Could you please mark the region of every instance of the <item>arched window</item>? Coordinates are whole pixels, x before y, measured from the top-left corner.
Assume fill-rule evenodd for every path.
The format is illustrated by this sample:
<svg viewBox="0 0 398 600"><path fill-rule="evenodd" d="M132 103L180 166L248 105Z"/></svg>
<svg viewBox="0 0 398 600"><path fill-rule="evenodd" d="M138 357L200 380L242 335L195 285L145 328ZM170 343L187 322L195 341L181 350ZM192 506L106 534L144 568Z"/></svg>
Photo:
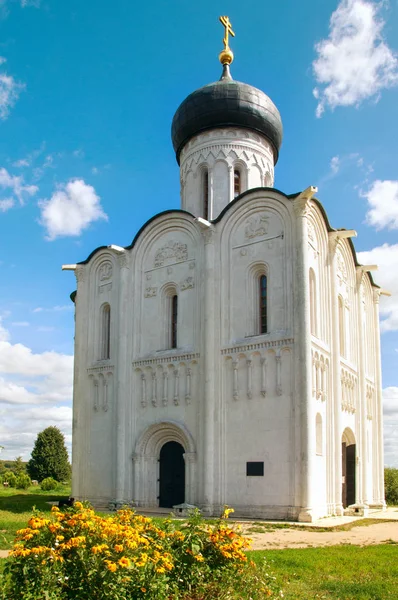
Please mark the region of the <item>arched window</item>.
<svg viewBox="0 0 398 600"><path fill-rule="evenodd" d="M236 198L241 192L241 174L239 169L234 169L234 198Z"/></svg>
<svg viewBox="0 0 398 600"><path fill-rule="evenodd" d="M317 334L317 300L316 279L314 271L311 267L309 273L309 278L310 300L310 318L311 332L315 337Z"/></svg>
<svg viewBox="0 0 398 600"><path fill-rule="evenodd" d="M267 333L267 279L266 275L261 275L258 280L259 284L259 321L260 329L259 333L262 334Z"/></svg>
<svg viewBox="0 0 398 600"><path fill-rule="evenodd" d="M345 326L345 310L343 298L339 294L338 301L338 308L339 330L339 337L340 355L345 358L346 352Z"/></svg>
<svg viewBox="0 0 398 600"><path fill-rule="evenodd" d="M322 422L322 416L318 413L317 412L316 419L316 454L318 455L322 455L323 453L323 439Z"/></svg>
<svg viewBox="0 0 398 600"><path fill-rule="evenodd" d="M177 348L178 318L178 298L177 294L171 295L171 312L170 341L170 348Z"/></svg>
<svg viewBox="0 0 398 600"><path fill-rule="evenodd" d="M99 356L100 360L106 360L110 358L110 320L111 310L109 304L104 304L101 309L101 321L100 328L101 326L100 335L100 349Z"/></svg>
<svg viewBox="0 0 398 600"><path fill-rule="evenodd" d="M204 169L202 172L202 185L203 207L203 216L207 221L209 218L209 178L208 169Z"/></svg>

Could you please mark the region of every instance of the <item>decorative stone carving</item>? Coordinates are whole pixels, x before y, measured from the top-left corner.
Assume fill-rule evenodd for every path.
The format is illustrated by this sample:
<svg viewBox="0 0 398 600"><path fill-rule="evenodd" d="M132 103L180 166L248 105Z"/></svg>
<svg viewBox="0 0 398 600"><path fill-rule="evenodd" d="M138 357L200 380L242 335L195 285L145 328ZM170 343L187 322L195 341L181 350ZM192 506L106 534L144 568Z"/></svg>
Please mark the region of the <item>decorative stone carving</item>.
<svg viewBox="0 0 398 600"><path fill-rule="evenodd" d="M187 290L188 289L194 288L195 286L194 278L192 277L187 277L186 279L182 281L179 285L180 290L183 291Z"/></svg>
<svg viewBox="0 0 398 600"><path fill-rule="evenodd" d="M167 270L167 272L169 275L173 273L173 271L172 267L168 267Z"/></svg>
<svg viewBox="0 0 398 600"><path fill-rule="evenodd" d="M245 224L245 237L249 239L266 235L268 233L269 223L269 217L265 214L256 214L248 218Z"/></svg>
<svg viewBox="0 0 398 600"><path fill-rule="evenodd" d="M74 271L76 279L78 283L81 283L85 281L86 274L86 270L84 266L82 265L78 265Z"/></svg>
<svg viewBox="0 0 398 600"><path fill-rule="evenodd" d="M104 282L110 280L112 277L113 271L113 267L111 262L109 261L105 261L100 265L98 273L99 280L100 282Z"/></svg>
<svg viewBox="0 0 398 600"><path fill-rule="evenodd" d="M127 252L124 252L118 256L118 260L119 266L121 269L124 268L129 268L129 257Z"/></svg>
<svg viewBox="0 0 398 600"><path fill-rule="evenodd" d="M152 279L152 275L151 273L147 273L146 276L146 280L149 281Z"/></svg>
<svg viewBox="0 0 398 600"><path fill-rule="evenodd" d="M157 287L147 287L144 294L145 298L149 298L154 297L157 295Z"/></svg>
<svg viewBox="0 0 398 600"><path fill-rule="evenodd" d="M189 267L191 270L195 268L195 263L193 260L191 263L190 261Z"/></svg>
<svg viewBox="0 0 398 600"><path fill-rule="evenodd" d="M347 274L347 270L345 262L342 254L340 250L337 250L337 274L338 278L346 283L348 278Z"/></svg>
<svg viewBox="0 0 398 600"><path fill-rule="evenodd" d="M155 259L154 266L159 267L163 266L165 262L172 260L176 262L182 262L188 260L188 253L187 244L183 244L177 241L170 241L162 247L158 249L155 255Z"/></svg>

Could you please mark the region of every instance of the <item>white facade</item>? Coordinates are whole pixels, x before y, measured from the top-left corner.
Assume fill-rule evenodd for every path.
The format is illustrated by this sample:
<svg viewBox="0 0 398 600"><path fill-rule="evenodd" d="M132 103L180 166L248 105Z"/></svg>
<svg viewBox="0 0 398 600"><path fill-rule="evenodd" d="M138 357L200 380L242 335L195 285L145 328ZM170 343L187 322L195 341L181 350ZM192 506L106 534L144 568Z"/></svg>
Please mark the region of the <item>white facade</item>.
<svg viewBox="0 0 398 600"><path fill-rule="evenodd" d="M355 504L360 508L384 506L381 376L378 307L380 291L372 282L366 268L357 264L349 232L332 230L312 188L291 197L264 185L273 185L273 155L269 143L261 136L235 127L207 132L194 137L181 151L181 209L154 216L140 231L130 248L100 248L75 268L77 276L73 440L73 497L88 500L98 507L134 501L140 507L155 507L162 503L162 448L169 442L178 442L184 454L184 501L201 507L207 514L218 514L225 503L235 508L236 515L309 521L322 516L343 514L343 504ZM266 276L266 333L260 309L260 278ZM239 170L240 195L235 199L235 170ZM208 175L206 191L203 186L203 169ZM179 301L173 317L173 296Z"/></svg>

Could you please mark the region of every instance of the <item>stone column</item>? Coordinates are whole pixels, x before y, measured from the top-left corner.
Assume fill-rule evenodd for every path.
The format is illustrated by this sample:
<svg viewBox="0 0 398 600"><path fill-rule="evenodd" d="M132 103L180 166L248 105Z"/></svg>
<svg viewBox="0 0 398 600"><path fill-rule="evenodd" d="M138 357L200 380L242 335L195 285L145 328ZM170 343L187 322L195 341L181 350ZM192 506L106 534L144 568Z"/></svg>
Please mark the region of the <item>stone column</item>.
<svg viewBox="0 0 398 600"><path fill-rule="evenodd" d="M334 429L334 495L333 499L335 514L338 516L344 515L344 511L342 503L342 422L341 375L340 352L340 337L338 303L336 252L339 238L334 231L329 236L329 253L330 275L331 303L331 370L332 390L329 401L333 403Z"/></svg>
<svg viewBox="0 0 398 600"><path fill-rule="evenodd" d="M127 400L130 396L128 383L131 370L131 365L129 365L128 348L128 335L129 331L123 322L128 312L128 254L125 252L119 256L119 284L118 329L118 339L114 341L114 346L117 347L117 356L116 373L117 381L114 401L116 405L116 459L115 463L116 479L115 499L118 506L129 500L128 495L129 484L131 480L131 472L126 473L128 463L130 472L131 470L130 464L126 461L131 450L126 447L126 432L128 428L127 409Z"/></svg>
<svg viewBox="0 0 398 600"><path fill-rule="evenodd" d="M195 474L196 458L196 452L189 452L184 454L186 483L185 486L186 493L185 498L185 502L194 506L196 501L195 484L196 480Z"/></svg>
<svg viewBox="0 0 398 600"><path fill-rule="evenodd" d="M310 210L309 201L312 194L308 196L304 191L294 202L294 209L296 213L296 272L295 315L296 377L296 389L300 404L298 408L301 433L301 470L300 474L301 492L301 503L298 521L310 522L314 520L313 490L316 484L315 477L315 415L312 407L311 390L311 345L309 276L307 216Z"/></svg>
<svg viewBox="0 0 398 600"><path fill-rule="evenodd" d="M84 423L91 423L93 406L90 402L85 402L88 390L92 393L92 381L88 379L86 370L87 360L87 322L88 300L88 282L86 282L86 266L78 265L75 270L75 274L77 282L77 291L75 299L74 377L73 400L72 445L72 497L79 499L85 499L88 479L87 467L89 460L89 430L84 428Z"/></svg>
<svg viewBox="0 0 398 600"><path fill-rule="evenodd" d="M379 308L380 294L380 290L375 287L373 292L374 304L374 324L375 346L375 358L376 362L375 369L375 409L374 414L377 436L373 443L377 445L377 465L373 465L373 471L377 479L377 483L378 497L373 499L384 509L386 508L384 485L384 450L383 427L383 410L382 387L381 353L380 342Z"/></svg>
<svg viewBox="0 0 398 600"><path fill-rule="evenodd" d="M367 342L364 335L364 304L362 300L362 281L364 274L362 267L357 267L357 282L356 289L358 324L358 333L359 351L358 355L359 361L359 400L357 408L357 419L358 429L357 434L359 439L357 439L358 481L358 488L356 502L367 506L368 502L367 473L367 439L366 430L367 422L366 413L367 409L366 404L366 352L365 345Z"/></svg>
<svg viewBox="0 0 398 600"><path fill-rule="evenodd" d="M214 328L215 300L214 282L215 276L215 255L214 228L208 228L203 232L205 248L204 289L204 339L203 348L204 388L203 411L203 438L202 442L203 460L203 479L202 508L205 513L211 514L214 501L214 474L215 452L214 430L215 408L215 332Z"/></svg>

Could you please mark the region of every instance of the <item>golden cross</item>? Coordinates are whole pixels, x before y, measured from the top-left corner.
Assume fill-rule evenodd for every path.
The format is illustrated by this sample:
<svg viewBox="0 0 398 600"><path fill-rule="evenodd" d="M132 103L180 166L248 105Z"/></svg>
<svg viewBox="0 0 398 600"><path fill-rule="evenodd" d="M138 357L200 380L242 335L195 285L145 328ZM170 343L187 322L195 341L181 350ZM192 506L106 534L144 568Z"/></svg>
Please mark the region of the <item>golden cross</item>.
<svg viewBox="0 0 398 600"><path fill-rule="evenodd" d="M231 34L231 36L235 37L235 33L233 32L231 23L228 16L220 16L219 19L221 23L225 28L225 35L223 39L224 47L225 49L229 49L229 34Z"/></svg>

